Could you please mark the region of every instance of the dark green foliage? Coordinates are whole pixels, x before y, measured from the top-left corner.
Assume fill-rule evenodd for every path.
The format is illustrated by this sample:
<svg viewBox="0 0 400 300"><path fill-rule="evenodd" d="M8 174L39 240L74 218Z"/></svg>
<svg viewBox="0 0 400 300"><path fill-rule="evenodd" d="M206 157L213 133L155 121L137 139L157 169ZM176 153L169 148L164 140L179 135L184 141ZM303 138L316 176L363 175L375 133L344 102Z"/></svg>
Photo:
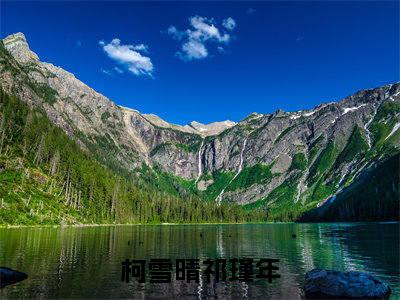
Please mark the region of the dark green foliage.
<svg viewBox="0 0 400 300"><path fill-rule="evenodd" d="M332 194L335 189L335 183L337 182L331 180L327 183L327 178L329 177L330 171L335 163L336 158L338 154L335 146L334 142L330 141L325 148L320 154L310 168L308 179L308 184L309 188L308 192L307 201L308 204L313 203L320 201L324 199L328 196Z"/></svg>
<svg viewBox="0 0 400 300"><path fill-rule="evenodd" d="M383 145L385 142L386 137L389 135L392 129L395 125L395 121L392 120L386 123L385 123L381 121L377 121L372 123L370 126L370 130L372 134L373 146L374 150L379 150Z"/></svg>
<svg viewBox="0 0 400 300"><path fill-rule="evenodd" d="M0 224L23 224L27 225L44 224L59 224L63 222L74 223L85 223L85 216L72 206L67 205L62 201L55 201L57 193L51 193L43 191L43 186L49 186L48 177L36 169L27 167L23 170L13 169L11 164L18 164L17 160L9 160L5 162L2 155L0 162L6 169L0 173Z"/></svg>
<svg viewBox="0 0 400 300"><path fill-rule="evenodd" d="M111 114L107 111L106 111L102 113L101 118L102 122L105 123L107 122L105 121L109 120L107 119L111 117Z"/></svg>
<svg viewBox="0 0 400 300"><path fill-rule="evenodd" d="M308 160L309 164L310 164L318 153L320 149L320 144L323 140L324 139L323 135L321 135L310 145L309 158Z"/></svg>
<svg viewBox="0 0 400 300"><path fill-rule="evenodd" d="M140 180L148 183L151 187L161 192L164 192L170 195L177 196L187 196L191 193L195 196L194 180L186 180L180 177L163 171L157 167L150 168L146 165L142 163L142 167L138 170L137 170L140 175Z"/></svg>
<svg viewBox="0 0 400 300"><path fill-rule="evenodd" d="M190 149L189 145L180 143L174 143L175 146L180 149L186 152L190 152L191 149Z"/></svg>
<svg viewBox="0 0 400 300"><path fill-rule="evenodd" d="M165 149L166 147L167 145L168 147L168 143L163 143L159 144L151 150L150 155L151 156L152 156L161 151Z"/></svg>
<svg viewBox="0 0 400 300"><path fill-rule="evenodd" d="M381 120L388 117L389 116L395 115L398 113L400 113L400 103L397 101L386 101L380 106L374 119L377 120Z"/></svg>
<svg viewBox="0 0 400 300"><path fill-rule="evenodd" d="M334 144L331 140L327 145L326 147L321 153L314 163L310 168L309 178L311 179L311 183L316 177L318 177L326 173L332 166L335 160L336 156L336 152Z"/></svg>
<svg viewBox="0 0 400 300"><path fill-rule="evenodd" d="M206 199L209 200L215 200L219 193L227 186L234 176L234 172L213 172L212 177L214 182L209 186L208 187L206 191L202 192L201 191L201 196Z"/></svg>
<svg viewBox="0 0 400 300"><path fill-rule="evenodd" d="M323 177L321 177L317 182L315 186L313 187L312 192L311 199L310 197L309 202L319 202L327 198L327 197L332 195L335 190L335 182L333 181L329 182L325 182Z"/></svg>
<svg viewBox="0 0 400 300"><path fill-rule="evenodd" d="M0 64L2 68L1 72L10 72L12 76L16 79L18 78L17 82L26 85L34 91L37 95L43 99L43 101L51 105L55 103L58 95L57 91L53 89L45 83L40 83L33 80L28 77L26 70L18 64L7 50L6 50L2 41L0 41ZM15 88L19 89L21 87L17 85Z"/></svg>
<svg viewBox="0 0 400 300"><path fill-rule="evenodd" d="M23 70L18 70L17 66L12 64L12 62L16 62L15 61L11 55L6 49L4 45L2 39L0 42L0 62L2 69L1 71L4 72L10 72L12 76L17 76Z"/></svg>
<svg viewBox="0 0 400 300"><path fill-rule="evenodd" d="M292 160L291 167L290 165L290 170L299 170L304 171L307 167L307 161L304 153L300 152L295 154Z"/></svg>
<svg viewBox="0 0 400 300"><path fill-rule="evenodd" d="M156 179L163 176L164 184L158 188L144 178L126 174L123 178L98 162L91 153L84 151L59 128L53 125L42 112L29 109L25 103L0 91L0 220L0 224L65 224L88 223L148 223L171 222L231 222L264 221L264 216L258 211L248 212L238 205L224 203L218 207L215 202L206 202L194 197L182 197L180 188L174 194L166 192L166 174L155 174ZM108 155L113 155L110 138L106 136L97 138L104 148L108 149ZM193 182L175 178L180 186L188 189L193 186Z"/></svg>
<svg viewBox="0 0 400 300"><path fill-rule="evenodd" d="M159 144L151 150L150 155L152 156L159 152L161 152L168 148L169 147L170 147L175 144L170 142L167 142ZM179 149L183 149L184 148L183 146ZM178 149L179 147L175 145Z"/></svg>
<svg viewBox="0 0 400 300"><path fill-rule="evenodd" d="M352 161L356 158L359 157L368 150L368 145L363 136L361 130L358 126L355 126L355 127L345 147L339 155L336 161L336 165L339 166L343 163L347 163Z"/></svg>
<svg viewBox="0 0 400 300"><path fill-rule="evenodd" d="M176 148L188 153L193 152L195 152L199 150L201 142L191 142L188 144L181 143L175 142L167 142L159 144L151 150L150 155L152 156L159 152L164 150L169 147L176 147Z"/></svg>
<svg viewBox="0 0 400 300"><path fill-rule="evenodd" d="M239 189L243 189L249 187L254 184L259 183L266 183L272 178L271 167L266 165L261 164L257 164L249 167L245 167L233 181L229 185L226 189L228 191L234 191Z"/></svg>
<svg viewBox="0 0 400 300"><path fill-rule="evenodd" d="M35 84L31 84L31 86L37 95L41 97L46 102L51 105L52 105L57 101L56 96L58 96L58 95L57 91L53 89L49 86L47 84L37 83Z"/></svg>
<svg viewBox="0 0 400 300"><path fill-rule="evenodd" d="M333 170L341 169L340 168L342 164L351 162L362 157L362 154L368 150L368 146L361 130L358 126L355 126L353 131L343 150L338 154L333 142L328 143L327 147L322 152L310 169L309 178L309 186L310 186L308 199L308 203L320 202L330 196L335 192L337 183L339 179L337 176L333 176Z"/></svg>
<svg viewBox="0 0 400 300"><path fill-rule="evenodd" d="M274 144L277 143L287 134L295 127L293 126L289 126L291 127L288 127L281 132L274 142Z"/></svg>
<svg viewBox="0 0 400 300"><path fill-rule="evenodd" d="M257 209L262 210L266 212L268 221L294 221L309 207L306 205L304 205L300 202L295 202L297 194L297 185L299 178L299 174L295 174L290 177L284 182L269 193L267 197L259 200L255 202L244 206L247 210Z"/></svg>
<svg viewBox="0 0 400 300"><path fill-rule="evenodd" d="M400 221L399 206L400 192L399 194L400 155L396 154L382 163L364 172L353 184L346 188L343 192L338 194L335 200L331 203L327 203L304 214L300 220L308 222L335 221L333 222L342 221L385 221L389 220Z"/></svg>
<svg viewBox="0 0 400 300"><path fill-rule="evenodd" d="M372 134L373 146L374 150L380 150L384 145L386 137L389 135L392 129L396 122L392 119L385 121L389 116L394 116L400 112L400 103L393 101L387 101L382 104L377 111L373 121L370 125L369 128Z"/></svg>
<svg viewBox="0 0 400 300"><path fill-rule="evenodd" d="M240 121L240 122L249 121L255 118L255 114L253 113L250 114Z"/></svg>
<svg viewBox="0 0 400 300"><path fill-rule="evenodd" d="M34 72L40 73L43 77L47 77L45 73L41 70L39 68L35 63L30 63L28 64L27 64L23 66L23 70L27 73Z"/></svg>
<svg viewBox="0 0 400 300"><path fill-rule="evenodd" d="M253 118L247 121L249 122L246 122L250 125L255 126L259 126L262 121L263 118L262 117L260 118Z"/></svg>

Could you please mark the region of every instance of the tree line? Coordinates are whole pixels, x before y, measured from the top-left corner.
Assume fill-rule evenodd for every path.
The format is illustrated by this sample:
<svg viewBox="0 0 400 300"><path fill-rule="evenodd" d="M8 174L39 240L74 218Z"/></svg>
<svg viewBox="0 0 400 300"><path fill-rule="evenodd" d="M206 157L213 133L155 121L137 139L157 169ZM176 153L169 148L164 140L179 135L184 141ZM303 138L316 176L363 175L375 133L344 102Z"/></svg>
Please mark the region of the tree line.
<svg viewBox="0 0 400 300"><path fill-rule="evenodd" d="M65 134L63 130L52 123L47 117L45 112L39 109L30 107L15 96L8 94L0 88L0 159L6 160L17 159L21 162L22 167L17 170L22 173L31 168L39 170L45 179L41 188L51 199L76 212L85 223L154 223L167 222L171 223L208 222L257 222L266 220L266 213L262 210L256 210L249 211L236 204L224 203L218 205L214 202L201 200L194 195L181 197L167 193L162 190L156 189L152 183L146 183L134 176L122 176L103 165L88 151L82 149L74 139ZM4 190L2 200L8 202L7 194ZM68 222L68 220L62 220L58 222Z"/></svg>

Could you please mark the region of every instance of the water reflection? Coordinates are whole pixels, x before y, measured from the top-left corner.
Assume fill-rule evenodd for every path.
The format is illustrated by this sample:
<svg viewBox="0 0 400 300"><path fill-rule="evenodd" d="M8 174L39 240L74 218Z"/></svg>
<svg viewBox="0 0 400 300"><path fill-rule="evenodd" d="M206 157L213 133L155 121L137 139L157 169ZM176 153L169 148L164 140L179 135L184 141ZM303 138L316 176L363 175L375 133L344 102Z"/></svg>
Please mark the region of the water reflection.
<svg viewBox="0 0 400 300"><path fill-rule="evenodd" d="M12 298L29 297L63 297L96 298L121 297L148 298L173 297L199 299L219 297L238 298L301 298L301 289L305 272L315 267L343 270L356 270L368 272L390 283L396 295L400 295L399 286L399 223L378 223L360 224L285 224L239 225L125 226L91 227L0 229L0 264L27 273L30 277L23 282L5 288L0 291L0 296ZM196 258L202 260L220 258L280 258L279 263L281 278L271 283L259 279L252 283L227 282L223 283L207 283L202 279L198 284L172 280L171 284L140 284L136 282L125 283L120 281L121 261L127 258L136 259L165 258ZM206 267L201 264L203 271Z"/></svg>

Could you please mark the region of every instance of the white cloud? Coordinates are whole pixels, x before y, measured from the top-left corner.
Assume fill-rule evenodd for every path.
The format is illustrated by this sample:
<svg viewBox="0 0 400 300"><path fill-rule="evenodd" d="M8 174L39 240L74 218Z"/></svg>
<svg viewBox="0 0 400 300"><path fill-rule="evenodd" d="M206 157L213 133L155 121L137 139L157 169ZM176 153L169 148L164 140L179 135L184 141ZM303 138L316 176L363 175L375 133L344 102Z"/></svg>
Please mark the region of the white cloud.
<svg viewBox="0 0 400 300"><path fill-rule="evenodd" d="M171 25L168 29L167 32L167 34L171 35L174 38L178 40L180 40L184 37L185 33L181 31L177 30L177 28L176 27Z"/></svg>
<svg viewBox="0 0 400 300"><path fill-rule="evenodd" d="M222 35L217 27L213 24L213 20L198 16L190 17L190 22L192 26L195 30L194 31L189 29L186 31L189 37L190 38L195 39L201 41L206 41L212 39L221 42L228 42L230 38L230 35L226 33Z"/></svg>
<svg viewBox="0 0 400 300"><path fill-rule="evenodd" d="M103 41L99 41L99 43L110 58L116 61L127 68L131 72L136 75L145 75L152 76L154 69L153 65L150 58L141 54L139 51L146 53L148 52L148 46L143 44L135 45L123 45L119 39L115 38L111 42L107 44Z"/></svg>
<svg viewBox="0 0 400 300"><path fill-rule="evenodd" d="M143 44L138 44L140 45L133 46L133 50L142 51L145 53L148 53L148 46Z"/></svg>
<svg viewBox="0 0 400 300"><path fill-rule="evenodd" d="M223 20L222 24L225 28L229 30L233 30L236 26L236 22L233 18L229 17L228 18Z"/></svg>
<svg viewBox="0 0 400 300"><path fill-rule="evenodd" d="M202 43L195 40L189 40L189 41L183 44L182 46L182 50L184 54L185 55L181 58L184 59L190 59L188 60L195 59L199 59L204 58L208 56L208 52L206 48Z"/></svg>
<svg viewBox="0 0 400 300"><path fill-rule="evenodd" d="M194 16L188 19L191 27L183 31L178 30L176 27L172 25L168 28L167 33L175 39L179 41L183 41L181 48L182 49L175 54L180 58L186 61L208 57L209 52L206 45L210 42L221 45L222 44L227 44L231 39L231 35L228 33L223 31L217 27L213 19L199 16ZM230 17L223 20L222 25L225 29L232 30L235 28L236 24L235 20ZM221 46L217 46L217 49L221 48Z"/></svg>

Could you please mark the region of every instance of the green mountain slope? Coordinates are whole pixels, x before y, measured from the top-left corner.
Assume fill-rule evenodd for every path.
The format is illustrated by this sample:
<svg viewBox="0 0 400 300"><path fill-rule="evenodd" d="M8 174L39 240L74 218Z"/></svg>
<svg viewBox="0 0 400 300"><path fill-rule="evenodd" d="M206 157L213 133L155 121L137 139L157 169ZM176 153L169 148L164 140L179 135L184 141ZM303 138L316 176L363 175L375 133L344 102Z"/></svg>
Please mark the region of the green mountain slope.
<svg viewBox="0 0 400 300"><path fill-rule="evenodd" d="M400 199L399 187L400 181L400 173L399 169L400 163L400 154L391 157L382 163L377 165L373 165L359 178L351 185L344 189L334 197L329 199L319 207L306 212L299 220L303 222L342 221L395 221L399 220Z"/></svg>
<svg viewBox="0 0 400 300"><path fill-rule="evenodd" d="M126 223L193 222L241 222L266 220L261 211L247 212L238 205L226 204L219 206L213 202L206 202L194 197L179 197L177 190L165 188L174 186L154 170L147 170L148 177L145 182L142 177L129 176L123 177L101 164L86 150L82 150L80 146L57 127L39 110L30 108L16 97L9 95L0 90L0 224L32 225L37 224Z"/></svg>
<svg viewBox="0 0 400 300"><path fill-rule="evenodd" d="M0 198L2 223L124 223L267 220L274 221L291 221L299 219L305 213L319 207L333 197L341 197L368 172L371 165L378 166L400 153L400 83L360 91L340 101L322 104L312 109L293 112L277 111L271 114L252 114L238 123L219 122L206 125L192 122L189 127L171 124L154 115L144 114L132 109L121 107L83 83L72 74L51 64L40 61L37 55L31 51L24 35L19 33L0 40L0 87L2 91L2 106L0 110L0 170ZM387 216L385 212L376 212L376 216ZM372 217L368 211L359 215ZM380 205L384 209L390 206Z"/></svg>

